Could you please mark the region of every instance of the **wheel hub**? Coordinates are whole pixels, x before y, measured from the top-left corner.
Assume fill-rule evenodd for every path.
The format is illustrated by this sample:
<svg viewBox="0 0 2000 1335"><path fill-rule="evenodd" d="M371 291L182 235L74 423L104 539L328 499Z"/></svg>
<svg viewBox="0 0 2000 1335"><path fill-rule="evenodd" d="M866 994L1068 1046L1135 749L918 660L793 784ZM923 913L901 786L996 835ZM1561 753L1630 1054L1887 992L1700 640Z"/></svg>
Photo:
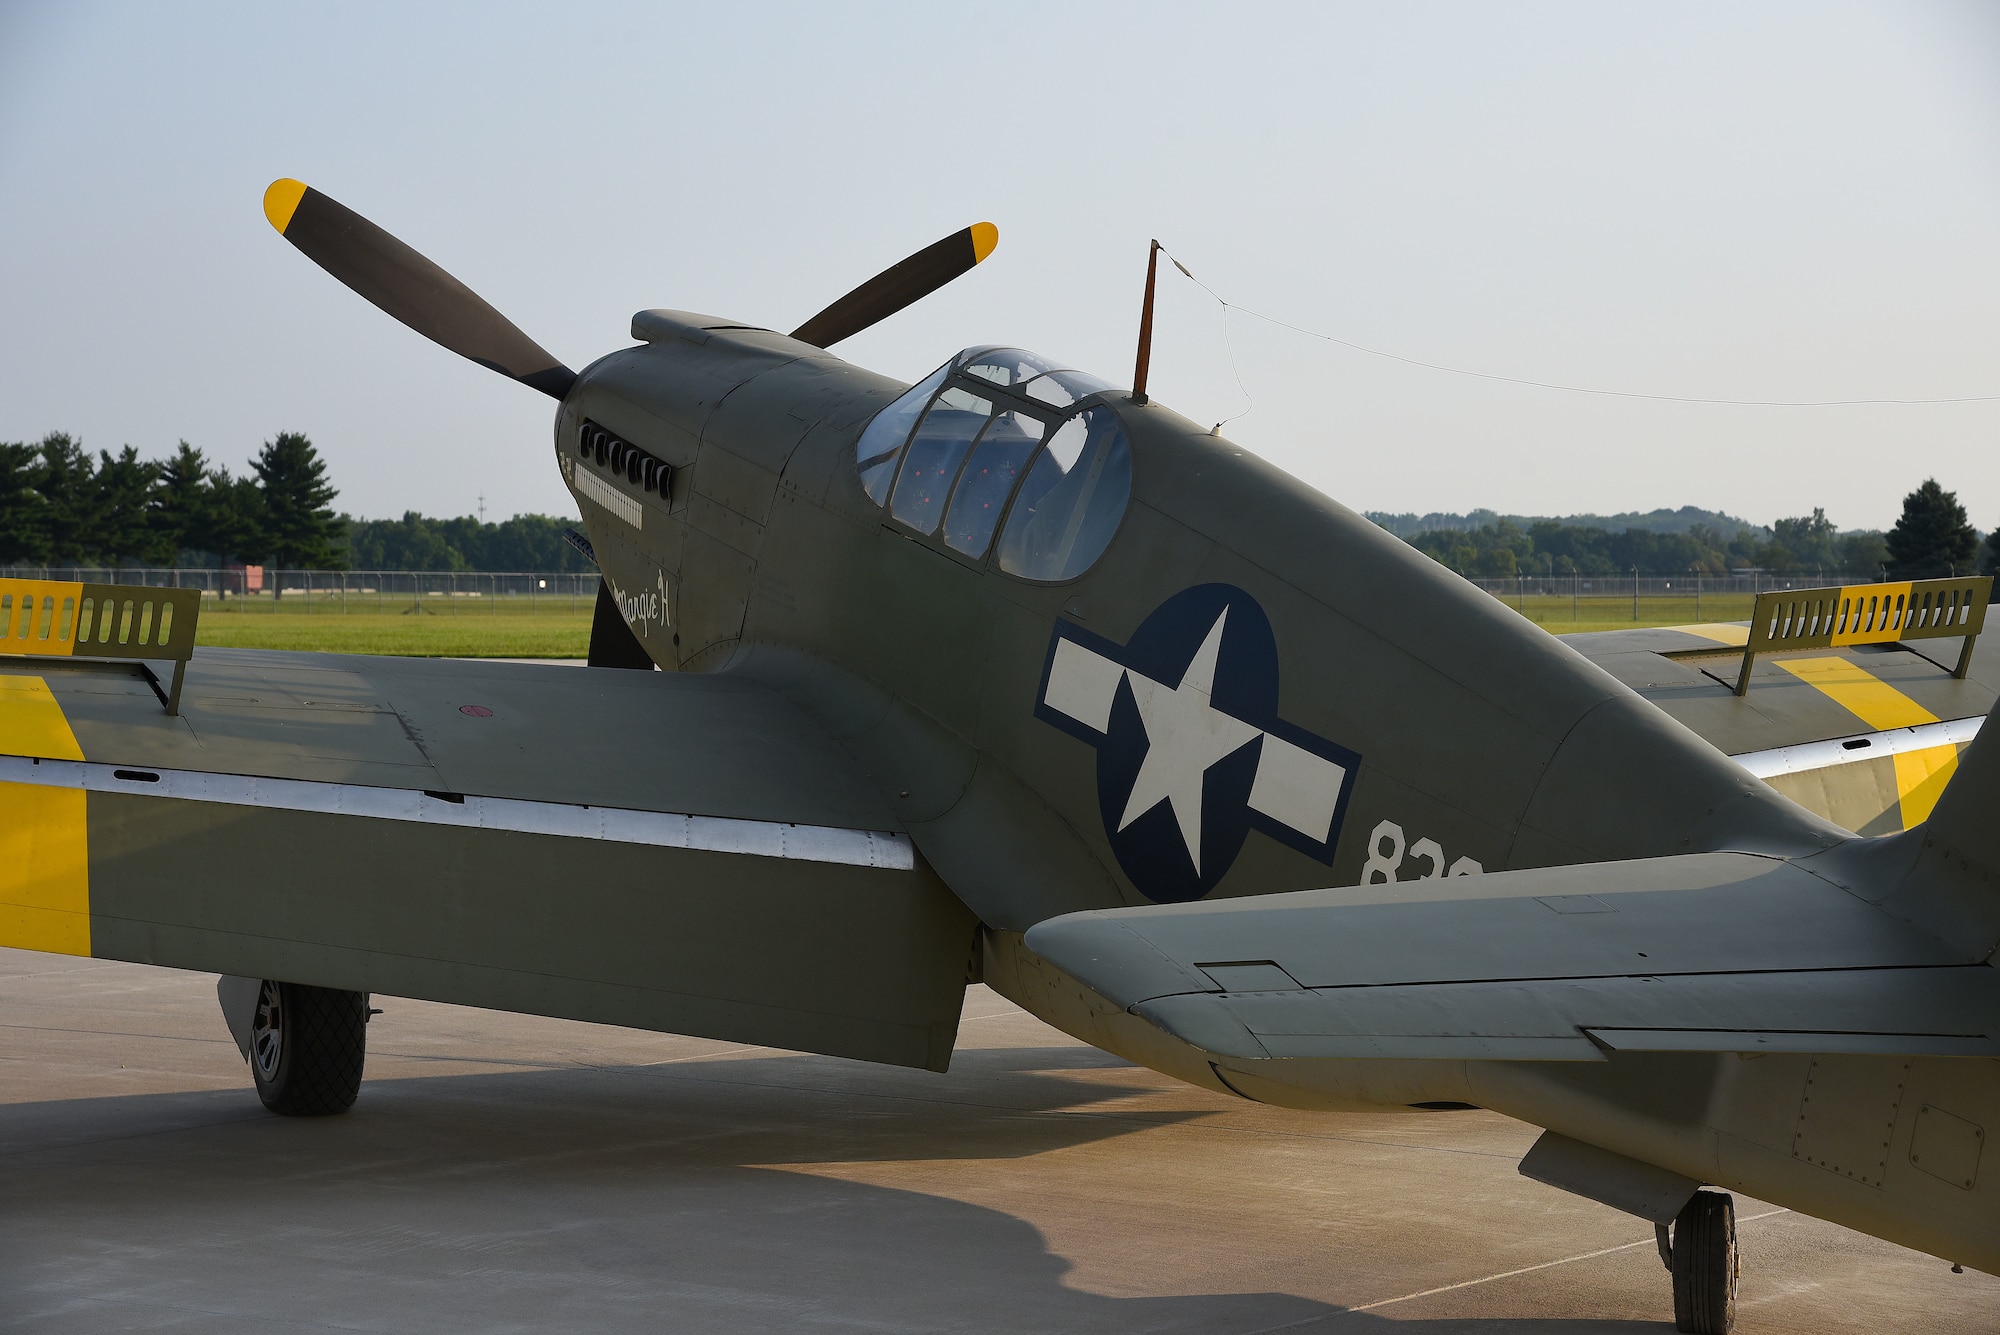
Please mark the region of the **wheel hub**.
<svg viewBox="0 0 2000 1335"><path fill-rule="evenodd" d="M252 1059L260 1076L267 1082L275 1078L282 1058L284 1019L280 985L265 979L261 984L256 1005L251 1034Z"/></svg>

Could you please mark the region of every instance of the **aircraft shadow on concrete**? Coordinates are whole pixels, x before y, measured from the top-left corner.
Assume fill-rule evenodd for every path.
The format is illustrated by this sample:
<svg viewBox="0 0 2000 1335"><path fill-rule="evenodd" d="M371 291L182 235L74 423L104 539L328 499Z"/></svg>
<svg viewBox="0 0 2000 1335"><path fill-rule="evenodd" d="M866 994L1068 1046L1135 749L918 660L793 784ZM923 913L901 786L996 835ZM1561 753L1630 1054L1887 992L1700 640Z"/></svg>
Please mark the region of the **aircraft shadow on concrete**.
<svg viewBox="0 0 2000 1335"><path fill-rule="evenodd" d="M1092 1111L1092 1107L1153 1089L1144 1083L1070 1079L1063 1072L1133 1067L1095 1049L1061 1046L960 1051L951 1077L799 1053L752 1058L675 1059L656 1065L556 1065L523 1071L519 1060L506 1060L504 1072L368 1079L354 1112L332 1119L275 1119L258 1105L246 1079L244 1089L62 1100L0 1106L0 1156L224 1123L250 1123L276 1135L296 1126L331 1145L381 1139L417 1148L435 1138L444 1153L471 1131L517 1156L534 1157L538 1140L567 1153L585 1136L672 1164L688 1153L710 1162L741 1145L743 1164L1018 1157L1201 1117L1199 1111L1126 1108ZM438 1058L462 1069L466 1058Z"/></svg>
<svg viewBox="0 0 2000 1335"><path fill-rule="evenodd" d="M275 1312L301 1325L442 1329L716 1330L817 1329L1236 1332L1418 1329L1443 1335L1653 1331L1661 1323L1563 1320L1398 1320L1277 1292L1114 1298L1066 1286L1070 1264L1024 1219L943 1196L795 1170L784 1165L993 1159L1045 1153L1200 1116L1188 1111L1077 1114L1130 1089L1060 1072L1122 1063L1094 1052L1062 1047L969 1052L962 1067L998 1077L969 1092L858 1064L795 1056L370 1080L353 1115L292 1120L264 1114L250 1089L54 1101L0 1108L0 1259L1 1329L103 1329L105 1320L182 1316L204 1331L265 1330Z"/></svg>

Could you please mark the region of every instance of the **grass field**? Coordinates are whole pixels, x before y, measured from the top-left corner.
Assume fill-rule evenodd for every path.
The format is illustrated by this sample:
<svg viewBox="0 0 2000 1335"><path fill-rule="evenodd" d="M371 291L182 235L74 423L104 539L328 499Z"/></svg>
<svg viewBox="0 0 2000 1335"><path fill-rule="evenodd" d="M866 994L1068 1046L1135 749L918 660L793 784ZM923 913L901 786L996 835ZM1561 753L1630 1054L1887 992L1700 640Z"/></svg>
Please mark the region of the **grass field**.
<svg viewBox="0 0 2000 1335"><path fill-rule="evenodd" d="M593 605L587 599L404 599L379 605L373 597L353 599L344 613L337 598L289 596L274 603L266 598L205 599L197 627L197 643L205 646L413 656L470 657L583 658L587 650Z"/></svg>
<svg viewBox="0 0 2000 1335"><path fill-rule="evenodd" d="M209 646L415 656L467 657L583 658L587 650L593 604L581 598L410 599L377 601L372 595L352 598L344 612L337 596L293 596L275 602L263 597L205 600L198 625L198 643ZM1555 634L1748 619L1753 599L1748 595L1703 596L1703 599L1642 596L1635 620L1631 597L1536 597L1502 601Z"/></svg>
<svg viewBox="0 0 2000 1335"><path fill-rule="evenodd" d="M1500 599L1526 617L1556 634L1749 620L1755 596L1747 593L1677 597L1646 595L1638 599L1636 620L1633 599L1627 596L1584 597L1574 600L1566 596L1532 596Z"/></svg>

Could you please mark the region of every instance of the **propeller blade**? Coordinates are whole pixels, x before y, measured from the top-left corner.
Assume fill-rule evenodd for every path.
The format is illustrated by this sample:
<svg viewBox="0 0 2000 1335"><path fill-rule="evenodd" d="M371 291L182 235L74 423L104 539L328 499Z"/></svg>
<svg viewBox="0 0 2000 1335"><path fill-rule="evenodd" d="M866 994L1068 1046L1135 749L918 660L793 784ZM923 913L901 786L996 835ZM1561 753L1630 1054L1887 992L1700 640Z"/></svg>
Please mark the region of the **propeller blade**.
<svg viewBox="0 0 2000 1335"><path fill-rule="evenodd" d="M982 221L926 247L865 282L814 316L792 333L791 337L824 349L867 328L937 290L983 261L997 245L997 227Z"/></svg>
<svg viewBox="0 0 2000 1335"><path fill-rule="evenodd" d="M567 393L577 376L470 289L418 252L358 214L299 181L287 178L273 182L264 195L264 209L272 225L305 255L371 303L441 346L559 399Z"/></svg>

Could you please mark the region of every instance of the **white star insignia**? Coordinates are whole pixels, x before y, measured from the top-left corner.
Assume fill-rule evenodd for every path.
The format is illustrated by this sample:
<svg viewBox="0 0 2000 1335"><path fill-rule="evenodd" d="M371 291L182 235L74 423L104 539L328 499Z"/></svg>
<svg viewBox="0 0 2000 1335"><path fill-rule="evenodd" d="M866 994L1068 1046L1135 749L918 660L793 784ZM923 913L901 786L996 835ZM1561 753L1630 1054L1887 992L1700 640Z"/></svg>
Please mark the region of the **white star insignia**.
<svg viewBox="0 0 2000 1335"><path fill-rule="evenodd" d="M1170 688L1133 671L1127 674L1148 737L1148 748L1117 828L1121 831L1165 800L1170 803L1197 875L1201 872L1203 782L1208 768L1262 735L1261 730L1213 708L1211 701L1215 668L1227 615L1226 607L1216 620L1176 686Z"/></svg>
<svg viewBox="0 0 2000 1335"><path fill-rule="evenodd" d="M1057 635L1043 699L1043 705L1100 735L1107 734L1119 684L1129 681L1146 736L1147 748L1115 829L1121 832L1164 801L1169 804L1197 877L1202 866L1203 783L1208 769L1261 737L1262 748L1248 802L1251 809L1317 842L1327 840L1345 777L1344 767L1212 706L1212 692L1228 609L1222 609L1176 685L1168 686L1125 666L1077 640Z"/></svg>

